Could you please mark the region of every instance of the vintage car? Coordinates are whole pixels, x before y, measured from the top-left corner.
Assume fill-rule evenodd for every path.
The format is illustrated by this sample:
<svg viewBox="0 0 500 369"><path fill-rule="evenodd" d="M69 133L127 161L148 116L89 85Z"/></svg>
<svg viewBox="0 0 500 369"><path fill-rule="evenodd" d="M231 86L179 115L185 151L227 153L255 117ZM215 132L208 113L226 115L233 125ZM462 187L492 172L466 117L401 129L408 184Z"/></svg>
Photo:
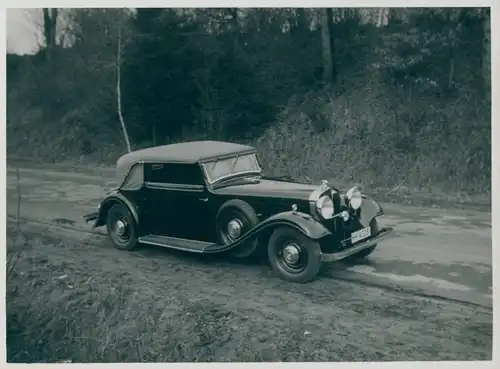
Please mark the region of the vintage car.
<svg viewBox="0 0 500 369"><path fill-rule="evenodd" d="M245 145L215 141L197 141L158 146L127 153L117 161L116 176L118 187L104 198L95 212L83 217L88 222L94 221L93 228L105 226L114 246L121 250L132 250L140 243L204 254L224 253L240 258L266 254L272 269L284 279L295 282L306 282L315 278L323 263L368 256L381 240L392 232L392 228L379 228L376 218L383 214L381 206L354 187L344 194L324 181L319 185L304 184L281 178L268 177L263 174L255 148Z"/></svg>

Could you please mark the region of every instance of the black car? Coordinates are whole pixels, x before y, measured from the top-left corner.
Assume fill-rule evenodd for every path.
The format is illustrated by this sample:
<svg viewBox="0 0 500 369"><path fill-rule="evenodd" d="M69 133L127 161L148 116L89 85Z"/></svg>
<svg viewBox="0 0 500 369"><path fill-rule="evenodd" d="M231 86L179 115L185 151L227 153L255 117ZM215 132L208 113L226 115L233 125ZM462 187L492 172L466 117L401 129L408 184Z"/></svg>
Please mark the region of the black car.
<svg viewBox="0 0 500 369"><path fill-rule="evenodd" d="M306 282L315 278L323 262L332 262L351 257L365 257L373 251L381 239L392 232L392 228L379 228L377 218L384 212L378 203L364 195L355 186L344 194L324 181L320 186L263 176L255 148L249 146L219 141L196 141L153 147L125 154L117 162L116 175L119 186L105 197L95 212L84 217L87 222L95 221L94 228L104 226L116 248L123 250L132 250L140 243L205 254L227 253L235 257L250 257L266 250L271 267L285 279L296 282Z"/></svg>

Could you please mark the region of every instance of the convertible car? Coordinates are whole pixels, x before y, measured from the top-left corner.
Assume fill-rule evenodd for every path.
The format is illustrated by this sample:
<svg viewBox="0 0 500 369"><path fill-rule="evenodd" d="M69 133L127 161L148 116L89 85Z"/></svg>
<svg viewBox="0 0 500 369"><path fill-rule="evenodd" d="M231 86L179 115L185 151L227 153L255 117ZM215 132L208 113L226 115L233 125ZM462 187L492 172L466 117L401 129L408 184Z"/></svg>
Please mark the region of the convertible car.
<svg viewBox="0 0 500 369"><path fill-rule="evenodd" d="M83 216L87 222L94 222L93 227L105 226L110 238L118 250L133 250L139 243L204 254L226 253L239 259L266 254L273 270L284 279L300 283L310 281L316 277L323 263L338 261L347 258L362 258L372 253L382 239L392 232L392 228L380 228L376 219L384 213L381 206L354 187L343 193L326 182L314 185L264 175L255 148L239 144L215 141L195 141L152 147L125 154L117 161L116 176L118 187L108 194L93 213Z"/></svg>

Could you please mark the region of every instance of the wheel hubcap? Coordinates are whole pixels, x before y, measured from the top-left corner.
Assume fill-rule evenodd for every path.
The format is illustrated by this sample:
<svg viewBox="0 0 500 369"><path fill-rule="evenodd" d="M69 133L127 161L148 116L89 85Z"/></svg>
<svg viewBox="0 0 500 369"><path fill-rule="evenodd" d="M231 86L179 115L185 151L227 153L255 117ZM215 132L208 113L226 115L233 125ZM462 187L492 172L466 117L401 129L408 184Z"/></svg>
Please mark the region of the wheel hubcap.
<svg viewBox="0 0 500 369"><path fill-rule="evenodd" d="M115 227L116 233L119 237L123 237L125 235L126 231L126 223L122 220L117 220L115 224Z"/></svg>
<svg viewBox="0 0 500 369"><path fill-rule="evenodd" d="M234 239L239 237L241 234L242 229L243 225L239 219L233 219L235 220L231 220L228 224L228 233L230 237Z"/></svg>
<svg viewBox="0 0 500 369"><path fill-rule="evenodd" d="M288 244L283 250L283 256L286 262L290 264L294 264L298 262L299 261L300 253L300 249L298 245L294 244Z"/></svg>

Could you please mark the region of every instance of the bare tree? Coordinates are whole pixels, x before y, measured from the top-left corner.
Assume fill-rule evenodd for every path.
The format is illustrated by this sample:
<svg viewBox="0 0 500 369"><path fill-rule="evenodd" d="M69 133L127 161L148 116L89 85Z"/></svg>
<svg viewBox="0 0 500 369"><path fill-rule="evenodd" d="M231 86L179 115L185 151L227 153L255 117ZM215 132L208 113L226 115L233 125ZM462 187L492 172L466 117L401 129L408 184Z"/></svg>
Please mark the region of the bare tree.
<svg viewBox="0 0 500 369"><path fill-rule="evenodd" d="M332 81L336 76L336 71L334 67L334 54L331 30L332 32L332 10L329 8L322 8L320 16L321 22L322 53L323 67L323 81L328 82Z"/></svg>
<svg viewBox="0 0 500 369"><path fill-rule="evenodd" d="M124 137L127 149L130 153L131 145L123 114L122 97L122 68L123 50L125 46L131 39L130 31L126 25L131 13L121 9L91 9L73 9L67 12L64 27L64 35L72 44L75 51L85 62L87 70L93 74L100 75L103 82L101 90L93 94L99 94L101 101L105 101L108 105L114 101L117 106L116 111Z"/></svg>
<svg viewBox="0 0 500 369"><path fill-rule="evenodd" d="M52 58L54 50L56 46L56 38L57 24L58 8L43 8L43 20L45 43L46 41L47 56L49 60Z"/></svg>
<svg viewBox="0 0 500 369"><path fill-rule="evenodd" d="M117 87L116 85L117 96L118 114L124 136L126 143L128 152L131 152L131 147L129 137L122 113L121 96L121 57L122 49L121 51L122 45L121 28L119 28L118 33L118 39L117 62Z"/></svg>
<svg viewBox="0 0 500 369"><path fill-rule="evenodd" d="M381 7L382 8L377 8L377 19L376 23L377 27L380 27L387 26L389 21L389 8Z"/></svg>
<svg viewBox="0 0 500 369"><path fill-rule="evenodd" d="M239 47L239 9L237 8L230 8L229 10L231 18L231 25L234 33L233 44L233 53L236 54Z"/></svg>

